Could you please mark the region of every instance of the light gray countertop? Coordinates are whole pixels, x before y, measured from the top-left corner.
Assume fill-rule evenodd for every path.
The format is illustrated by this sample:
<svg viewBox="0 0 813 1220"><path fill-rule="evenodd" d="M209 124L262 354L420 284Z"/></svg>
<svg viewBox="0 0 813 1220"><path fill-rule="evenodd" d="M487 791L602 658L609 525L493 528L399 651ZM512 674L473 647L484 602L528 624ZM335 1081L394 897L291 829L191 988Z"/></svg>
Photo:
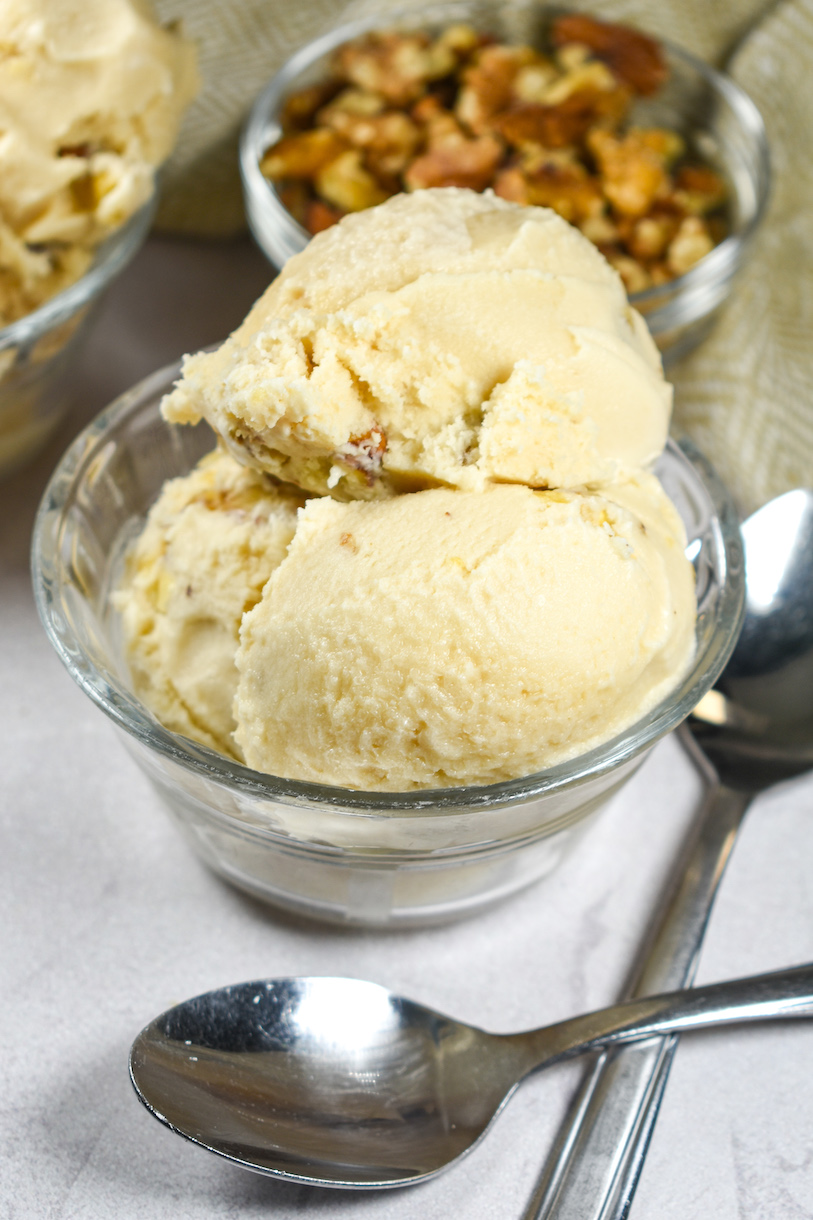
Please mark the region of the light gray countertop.
<svg viewBox="0 0 813 1220"><path fill-rule="evenodd" d="M141 1026L173 1002L231 981L290 974L345 974L371 979L487 1029L512 1030L545 1023L615 1000L700 796L699 782L675 738L663 741L553 877L474 920L425 931L382 934L319 927L275 914L216 879L191 854L103 716L70 680L44 636L33 605L27 566L31 522L46 479L70 437L118 392L180 353L216 341L237 323L269 279L268 267L250 244L208 246L153 239L109 294L78 373L77 411L44 455L0 488L0 766L0 913L0 1219L141 1220L310 1215L339 1220L354 1212L371 1220L520 1220L580 1070L574 1063L526 1082L482 1145L449 1172L426 1185L389 1193L332 1192L281 1184L240 1170L174 1137L139 1106L127 1078L127 1049ZM630 1220L796 1220L813 1214L813 1024L802 1022L686 1036L679 1050ZM780 787L756 801L741 835L711 922L698 982L813 960L813 777Z"/></svg>

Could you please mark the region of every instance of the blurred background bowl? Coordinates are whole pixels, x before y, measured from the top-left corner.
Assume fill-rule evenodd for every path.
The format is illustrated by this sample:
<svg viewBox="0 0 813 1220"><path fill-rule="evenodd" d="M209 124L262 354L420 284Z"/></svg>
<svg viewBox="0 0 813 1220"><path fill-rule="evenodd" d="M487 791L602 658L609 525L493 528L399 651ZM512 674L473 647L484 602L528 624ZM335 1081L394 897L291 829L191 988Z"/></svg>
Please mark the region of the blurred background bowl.
<svg viewBox="0 0 813 1220"><path fill-rule="evenodd" d="M76 362L88 333L97 307L107 287L123 270L138 251L149 232L156 204L154 196L98 247L92 265L82 277L31 313L0 329L0 479L10 474L34 456L45 444L70 407L72 383L69 373Z"/></svg>
<svg viewBox="0 0 813 1220"><path fill-rule="evenodd" d="M666 362L679 358L703 339L729 292L766 207L770 180L768 145L763 121L753 102L732 80L680 48L660 40L670 77L654 97L636 99L632 112L634 125L661 126L681 133L691 154L723 176L728 189L727 236L689 271L666 284L631 295L631 301L644 316ZM277 270L306 245L311 236L285 207L274 185L263 174L259 166L264 153L282 134L282 108L288 95L328 79L335 50L372 30L399 28L435 32L462 21L507 43L525 43L544 48L548 23L564 10L527 0L465 0L459 3L440 4L361 19L341 25L303 46L287 61L256 100L241 134L240 165L247 219L257 243Z"/></svg>
<svg viewBox="0 0 813 1220"><path fill-rule="evenodd" d="M742 554L735 510L712 470L696 451L670 443L657 471L684 520L695 569L698 605L696 658L688 674L669 697L621 735L581 757L532 776L490 786L390 793L363 792L280 779L251 770L165 729L134 694L109 596L119 577L123 555L167 478L187 474L215 441L208 425L176 427L160 415L159 403L181 371L177 366L159 371L118 399L75 439L55 471L40 506L33 537L33 581L40 616L53 646L76 682L113 723L194 849L212 868L238 886L271 903L314 918L368 926L405 926L436 922L475 911L548 874L585 831L593 817L640 764L651 746L684 719L719 674L733 647L741 620L744 591Z"/></svg>

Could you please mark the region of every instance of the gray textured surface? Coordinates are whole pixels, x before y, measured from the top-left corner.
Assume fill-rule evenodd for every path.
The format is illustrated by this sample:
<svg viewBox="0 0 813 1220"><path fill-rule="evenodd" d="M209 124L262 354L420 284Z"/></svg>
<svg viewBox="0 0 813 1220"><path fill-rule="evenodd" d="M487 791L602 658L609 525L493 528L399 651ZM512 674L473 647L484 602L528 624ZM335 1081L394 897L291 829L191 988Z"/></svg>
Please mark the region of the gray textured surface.
<svg viewBox="0 0 813 1220"><path fill-rule="evenodd" d="M354 1212L371 1220L519 1220L578 1073L573 1064L526 1083L479 1150L433 1184L395 1193L345 1194L285 1186L242 1172L171 1136L140 1108L127 1081L127 1050L140 1026L174 1001L227 982L266 975L338 973L373 979L460 1017L500 1030L541 1024L615 999L698 794L697 782L675 741L664 741L556 876L476 920L429 931L385 935L325 929L277 917L215 879L191 856L105 720L64 673L35 616L27 568L29 529L41 490L68 437L121 389L181 352L216 340L237 322L268 279L267 266L250 246L202 246L153 241L111 293L79 374L79 401L74 417L41 460L0 488L0 766L0 915L0 1216L5 1220L135 1220L310 1215L339 1220ZM813 1214L813 1025L804 1024L698 1035L681 1045L631 1220L796 1220ZM804 779L755 802L716 909L701 968L700 982L813 959L813 781Z"/></svg>

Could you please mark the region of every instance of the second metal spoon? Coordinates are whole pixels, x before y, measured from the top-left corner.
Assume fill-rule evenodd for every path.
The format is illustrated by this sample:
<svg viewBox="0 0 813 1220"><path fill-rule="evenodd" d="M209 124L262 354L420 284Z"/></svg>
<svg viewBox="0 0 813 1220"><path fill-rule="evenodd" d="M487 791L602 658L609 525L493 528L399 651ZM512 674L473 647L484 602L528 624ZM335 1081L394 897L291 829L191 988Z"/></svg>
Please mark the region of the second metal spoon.
<svg viewBox="0 0 813 1220"><path fill-rule="evenodd" d="M748 518L742 528L745 553L747 599L743 632L716 689L708 693L680 733L710 787L692 845L677 867L674 887L640 963L629 994L638 995L688 986L693 978L715 895L748 807L758 792L813 768L813 491L798 489L777 497ZM629 1211L661 1100L676 1043L672 1038L603 1055L586 1077L562 1127L524 1220L622 1220Z"/></svg>
<svg viewBox="0 0 813 1220"><path fill-rule="evenodd" d="M174 1007L148 1025L132 1044L130 1074L140 1099L156 1117L182 1136L250 1169L299 1182L337 1187L394 1187L429 1178L475 1146L520 1082L531 1072L588 1051L662 1034L727 1023L813 1015L813 964L777 973L631 1001L531 1032L497 1035L466 1025L368 982L341 978L294 978L246 983L214 991Z"/></svg>

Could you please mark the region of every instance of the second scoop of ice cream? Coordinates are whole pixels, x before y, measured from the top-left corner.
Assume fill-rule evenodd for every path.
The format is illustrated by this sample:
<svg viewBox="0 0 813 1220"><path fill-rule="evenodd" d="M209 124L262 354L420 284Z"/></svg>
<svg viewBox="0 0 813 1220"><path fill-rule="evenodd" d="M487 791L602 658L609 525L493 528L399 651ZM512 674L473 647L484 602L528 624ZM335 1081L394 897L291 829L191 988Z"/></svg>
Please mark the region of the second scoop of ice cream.
<svg viewBox="0 0 813 1220"><path fill-rule="evenodd" d="M490 783L531 773L582 753L628 727L663 697L685 671L693 651L694 587L679 517L653 476L639 475L597 495L501 487L480 493L439 490L373 503L340 504L328 498L311 500L300 514L295 538L257 604L243 619L237 656L236 737L249 766L277 775L362 789L389 790Z"/></svg>

